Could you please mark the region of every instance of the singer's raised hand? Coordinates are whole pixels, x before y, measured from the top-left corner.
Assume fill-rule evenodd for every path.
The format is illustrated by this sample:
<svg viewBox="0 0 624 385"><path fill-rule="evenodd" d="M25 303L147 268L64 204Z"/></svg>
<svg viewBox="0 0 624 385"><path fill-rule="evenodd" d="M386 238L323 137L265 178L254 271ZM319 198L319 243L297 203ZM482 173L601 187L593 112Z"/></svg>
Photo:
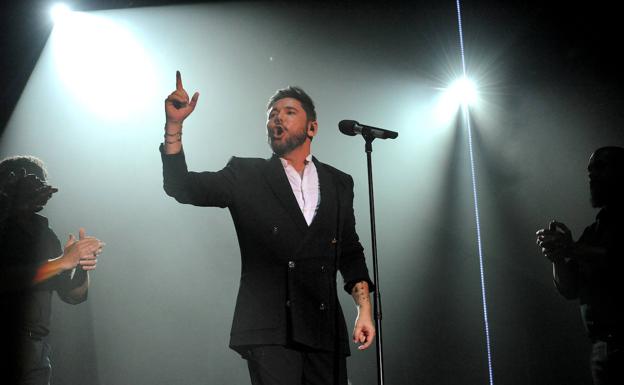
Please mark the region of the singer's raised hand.
<svg viewBox="0 0 624 385"><path fill-rule="evenodd" d="M178 125L181 127L182 122L192 113L195 108L200 94L196 91L189 101L189 96L183 86L180 72L176 70L176 90L171 93L165 100L165 109L167 125Z"/></svg>

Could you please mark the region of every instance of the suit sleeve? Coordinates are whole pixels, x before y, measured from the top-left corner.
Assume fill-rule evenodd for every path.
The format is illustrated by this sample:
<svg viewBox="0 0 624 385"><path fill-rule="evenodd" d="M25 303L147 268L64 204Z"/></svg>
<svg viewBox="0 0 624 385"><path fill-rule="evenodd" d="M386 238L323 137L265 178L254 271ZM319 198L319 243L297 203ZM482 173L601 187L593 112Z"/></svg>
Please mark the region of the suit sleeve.
<svg viewBox="0 0 624 385"><path fill-rule="evenodd" d="M168 155L164 153L163 144L160 148L163 170L163 187L166 193L181 203L194 205L198 206L227 207L232 204L236 181L236 158L232 158L224 169L216 172L194 172L188 171L183 150L177 154Z"/></svg>
<svg viewBox="0 0 624 385"><path fill-rule="evenodd" d="M343 211L346 215L343 224L341 246L341 253L339 261L339 269L343 278L345 291L350 294L355 284L362 281L367 281L370 293L376 289L370 278L366 264L362 246L355 229L355 219L353 205L353 200L354 196L353 189L353 179L347 175L346 184L347 199L345 200L346 206Z"/></svg>

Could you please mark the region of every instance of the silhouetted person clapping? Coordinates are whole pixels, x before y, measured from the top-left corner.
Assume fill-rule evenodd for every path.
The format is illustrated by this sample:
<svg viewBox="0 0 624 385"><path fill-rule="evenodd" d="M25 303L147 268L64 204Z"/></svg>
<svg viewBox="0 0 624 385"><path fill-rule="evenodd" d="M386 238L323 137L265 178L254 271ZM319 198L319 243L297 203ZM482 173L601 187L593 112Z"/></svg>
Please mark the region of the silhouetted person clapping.
<svg viewBox="0 0 624 385"><path fill-rule="evenodd" d="M537 243L544 255L552 262L554 282L558 291L567 299L579 299L582 316L592 345L591 368L595 385L624 385L624 361L622 352L624 336L624 195L624 147L604 147L595 151L590 158L588 168L589 181L592 206L600 209L594 223L587 227L577 242L573 241L570 230L562 223L552 221L547 229L542 229L537 232Z"/></svg>
<svg viewBox="0 0 624 385"><path fill-rule="evenodd" d="M55 290L63 301L72 304L77 304L86 300L89 283L88 271L96 268L97 255L102 252L103 243L95 238L86 236L84 229L80 229L78 241L71 234L63 247L55 234L48 226L48 219L38 214L57 190L46 183L46 172L42 162L34 157L22 156L0 160L0 318L0 383L5 384L49 384L50 376L49 346L46 341L49 332L52 294Z"/></svg>

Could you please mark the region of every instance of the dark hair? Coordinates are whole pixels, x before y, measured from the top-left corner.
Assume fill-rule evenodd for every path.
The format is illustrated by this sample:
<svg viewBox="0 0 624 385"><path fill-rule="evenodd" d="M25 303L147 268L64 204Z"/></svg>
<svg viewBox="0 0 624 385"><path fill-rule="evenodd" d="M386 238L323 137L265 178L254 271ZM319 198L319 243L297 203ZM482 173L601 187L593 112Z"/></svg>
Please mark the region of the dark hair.
<svg viewBox="0 0 624 385"><path fill-rule="evenodd" d="M33 156L12 156L4 159L0 161L0 181L4 181L9 176L11 172L16 173L23 169L25 170L27 174L33 174L42 180L46 180L47 176L47 171L42 160Z"/></svg>
<svg viewBox="0 0 624 385"><path fill-rule="evenodd" d="M289 86L282 89L277 90L275 94L270 98L267 104L267 110L274 106L275 103L280 100L286 98L292 98L298 100L301 104L307 116L307 119L314 121L316 120L316 113L314 103L310 97L300 87L294 86Z"/></svg>

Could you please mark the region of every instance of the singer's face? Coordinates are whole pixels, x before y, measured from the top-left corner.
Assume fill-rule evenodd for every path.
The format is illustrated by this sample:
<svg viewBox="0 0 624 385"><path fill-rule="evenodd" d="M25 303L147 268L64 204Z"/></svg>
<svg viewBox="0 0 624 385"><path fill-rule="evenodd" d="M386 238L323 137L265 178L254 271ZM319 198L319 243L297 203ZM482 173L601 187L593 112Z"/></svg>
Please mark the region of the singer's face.
<svg viewBox="0 0 624 385"><path fill-rule="evenodd" d="M279 100L268 110L266 123L268 139L269 144L274 153L280 156L285 155L305 143L308 136L308 128L312 122L308 121L307 115L300 102L293 98L284 98ZM315 133L311 132L311 136Z"/></svg>

